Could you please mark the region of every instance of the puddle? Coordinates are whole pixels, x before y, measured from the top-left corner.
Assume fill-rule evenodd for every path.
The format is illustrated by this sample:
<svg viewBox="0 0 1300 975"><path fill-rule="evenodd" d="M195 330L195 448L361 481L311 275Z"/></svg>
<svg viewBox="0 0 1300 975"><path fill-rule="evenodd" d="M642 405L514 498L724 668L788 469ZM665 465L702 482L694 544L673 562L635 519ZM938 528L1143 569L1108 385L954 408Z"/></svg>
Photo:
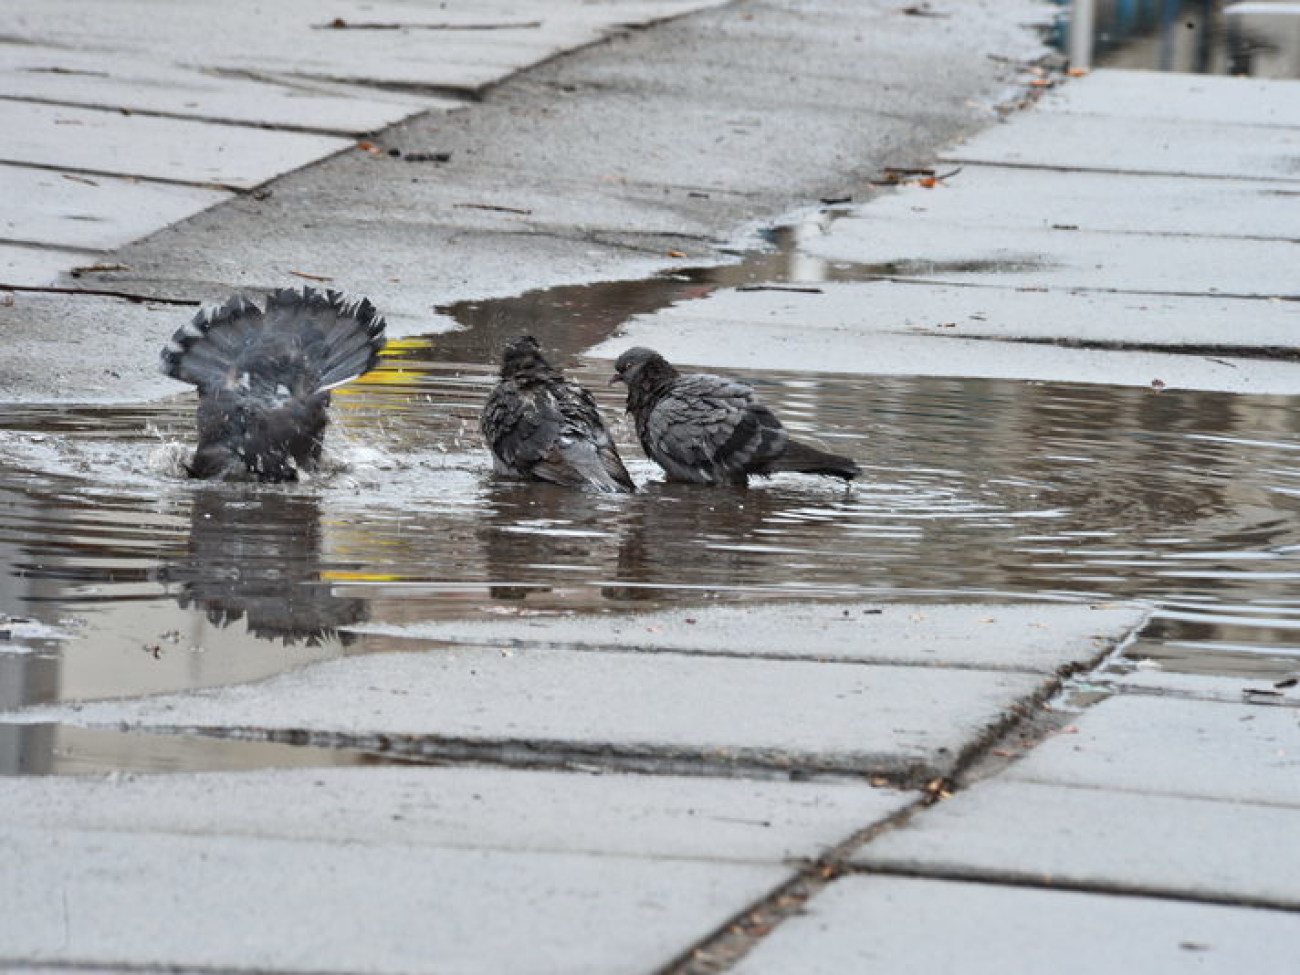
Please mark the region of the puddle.
<svg viewBox="0 0 1300 975"><path fill-rule="evenodd" d="M135 694L259 679L318 659L410 646L403 641L346 631L358 622L402 623L499 613L638 610L673 601L802 598L1151 600L1160 610L1134 653L1176 670L1256 677L1283 676L1300 666L1300 420L1288 398L979 380L768 373L749 377L792 426L860 459L867 474L850 492L831 480L781 476L746 491L652 484L640 495L607 497L493 480L473 424L492 377L489 365L467 361L491 340L467 333L405 342L373 379L338 396L330 444L334 469L311 482L289 487L191 484L175 474L180 442L188 438L191 402L185 397L143 407L11 408L0 426L0 550L9 569L0 580L0 612L31 621L0 643L0 705ZM596 392L608 417L621 416L620 396L605 383L609 363L574 360L570 372ZM0 761L12 772L32 765L32 748L57 755L52 738L31 731L24 747L0 748ZM656 479L624 422L616 431L638 482ZM96 763L108 765L111 743L99 742Z"/></svg>
<svg viewBox="0 0 1300 975"><path fill-rule="evenodd" d="M1104 67L1284 78L1300 78L1300 12L1294 4L1236 3L1217 0L1060 0L1064 9L1061 19L1050 32L1050 41L1078 67Z"/></svg>
<svg viewBox="0 0 1300 975"><path fill-rule="evenodd" d="M1002 381L769 372L747 376L792 428L860 461L866 474L850 491L827 479L782 476L744 490L667 486L642 456L626 418L613 426L641 494L609 497L493 480L476 422L504 340L527 329L599 399L607 419L623 418L621 391L608 386L609 363L579 357L629 318L726 287L788 287L879 276L881 268L831 263L798 253L797 242L840 214L836 209L770 235L773 247L732 266L691 270L642 281L563 287L443 308L464 330L393 342L381 370L337 393L323 474L292 486L195 484L179 476L194 412L189 395L140 406L10 406L0 418L0 625L0 711L38 702L124 696L257 680L325 658L411 648L411 641L350 631L359 622L396 624L520 613L639 611L668 603L796 598L1148 600L1156 617L1129 654L1177 671L1266 680L1300 670L1300 418L1289 398ZM0 729L0 773L234 768L375 761L371 756L265 743L177 741L170 737L34 726Z"/></svg>
<svg viewBox="0 0 1300 975"><path fill-rule="evenodd" d="M194 735L163 735L135 733L52 724L0 725L0 770L8 774L106 774L118 772L159 773L182 771L245 771L263 768L330 767L394 764L383 757L352 749L258 741L244 741Z"/></svg>

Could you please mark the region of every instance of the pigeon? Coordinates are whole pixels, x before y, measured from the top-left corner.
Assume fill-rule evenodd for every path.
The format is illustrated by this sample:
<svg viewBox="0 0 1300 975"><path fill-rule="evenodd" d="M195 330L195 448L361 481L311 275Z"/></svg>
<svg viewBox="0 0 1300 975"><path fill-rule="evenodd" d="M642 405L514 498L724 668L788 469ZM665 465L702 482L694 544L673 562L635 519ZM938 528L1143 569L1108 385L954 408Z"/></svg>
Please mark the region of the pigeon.
<svg viewBox="0 0 1300 975"><path fill-rule="evenodd" d="M825 452L791 439L774 413L757 399L751 386L713 374L682 374L659 354L649 348L638 347L627 350L616 360L614 381L627 384L627 409L633 416L643 451L667 473L669 480L696 483L745 485L751 475L763 476L781 472L820 474L851 480L862 471L851 458Z"/></svg>
<svg viewBox="0 0 1300 975"><path fill-rule="evenodd" d="M542 357L537 340L527 335L514 339L504 350L499 382L491 392L480 416L480 430L494 458L494 468L497 474L611 493L631 493L636 489L604 425L594 399L586 389L566 379Z"/></svg>
<svg viewBox="0 0 1300 975"><path fill-rule="evenodd" d="M265 310L236 295L218 308L200 311L191 322L178 330L161 354L163 374L198 387L197 423L198 447L185 470L193 478L248 478L270 482L293 481L319 463L331 391L374 368L384 344L385 323L368 299L348 299L336 291L278 289L268 297Z"/></svg>

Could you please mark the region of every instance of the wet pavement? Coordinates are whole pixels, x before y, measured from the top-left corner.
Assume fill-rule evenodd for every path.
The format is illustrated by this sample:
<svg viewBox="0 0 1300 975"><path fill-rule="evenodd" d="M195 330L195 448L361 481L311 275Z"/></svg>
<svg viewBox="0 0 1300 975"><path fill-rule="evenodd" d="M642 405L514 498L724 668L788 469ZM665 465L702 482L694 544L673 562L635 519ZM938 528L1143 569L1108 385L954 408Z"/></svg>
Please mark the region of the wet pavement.
<svg viewBox="0 0 1300 975"><path fill-rule="evenodd" d="M496 264L436 302L437 329L418 328L425 285L395 281L397 334L380 369L336 395L325 471L300 485L192 484L180 476L194 401L185 394L134 402L114 380L69 359L66 374L115 401L12 404L0 425L0 549L13 569L0 582L0 767L0 798L1 844L25 882L1 890L0 964L51 968L324 971L687 971L1004 970L1011 956L1088 971L1104 944L1110 970L1282 970L1300 897L1283 849L1296 820L1297 453L1289 175L1273 171L1300 127L1280 89L1249 81L1250 104L1280 106L1267 120L1222 117L1243 91L1183 82L1114 73L1098 72L946 153L941 164L866 204L805 208L738 263L673 261L660 275L579 285L570 266L548 286L490 299ZM862 462L855 486L784 475L742 491L663 485L623 420L614 429L641 492L612 498L493 480L474 427L503 340L526 328L618 418L607 356L637 342L750 380L793 430ZM1128 124L1138 102L1169 119L1206 118L1254 146L1254 170L1190 176L1132 143L1140 174L1098 152L1063 171L1047 153L1072 129ZM116 285L149 291L149 303L77 296L129 336L170 332L239 244L220 241L191 276L159 269L167 235L138 247ZM58 320L67 296L16 291L12 321ZM354 168L339 161L275 185L289 199ZM168 233L173 241L256 216L235 206ZM887 22L960 30L963 14L918 10ZM692 22L755 31L725 10ZM1130 95L1111 118L1097 89ZM300 269L337 254L293 250Z"/></svg>
<svg viewBox="0 0 1300 975"><path fill-rule="evenodd" d="M1294 410L1288 397L967 379L768 372L749 376L793 427L858 457L868 475L848 491L833 482L782 475L752 490L706 491L661 483L622 422L620 438L643 492L613 499L493 480L473 422L492 375L458 361L478 340L473 329L457 334L457 349L407 341L373 376L338 396L327 472L295 488L192 484L179 475L192 421L189 395L135 407L14 407L1 433L8 461L0 485L0 543L10 554L9 609L44 627L14 633L0 664L26 692L11 704L112 697L254 680L323 659L390 647L372 634L385 625L523 614L626 613L671 603L746 603L793 597L826 599L1140 601L1155 607L1154 620L1130 655L1174 670L1281 679L1297 667L1294 586L1300 574ZM605 362L576 360L568 372L597 392L609 416L621 413Z"/></svg>

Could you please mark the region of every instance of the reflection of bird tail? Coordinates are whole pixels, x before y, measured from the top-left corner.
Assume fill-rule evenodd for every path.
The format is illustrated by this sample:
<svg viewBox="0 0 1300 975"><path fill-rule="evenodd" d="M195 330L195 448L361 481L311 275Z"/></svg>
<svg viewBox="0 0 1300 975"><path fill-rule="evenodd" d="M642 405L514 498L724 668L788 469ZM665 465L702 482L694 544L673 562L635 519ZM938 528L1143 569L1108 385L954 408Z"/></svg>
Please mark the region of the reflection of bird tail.
<svg viewBox="0 0 1300 975"><path fill-rule="evenodd" d="M384 322L368 299L349 300L336 291L278 290L269 297L265 313L243 297L234 297L218 308L199 312L191 322L177 331L162 353L162 372L205 390L238 383L240 373L264 357L290 356L303 373L313 376L315 388L304 392L322 392L338 387L372 369L384 344Z"/></svg>
<svg viewBox="0 0 1300 975"><path fill-rule="evenodd" d="M850 458L822 451L794 440L789 440L783 453L771 463L770 472L791 472L826 475L851 480L861 473L861 469L857 463Z"/></svg>

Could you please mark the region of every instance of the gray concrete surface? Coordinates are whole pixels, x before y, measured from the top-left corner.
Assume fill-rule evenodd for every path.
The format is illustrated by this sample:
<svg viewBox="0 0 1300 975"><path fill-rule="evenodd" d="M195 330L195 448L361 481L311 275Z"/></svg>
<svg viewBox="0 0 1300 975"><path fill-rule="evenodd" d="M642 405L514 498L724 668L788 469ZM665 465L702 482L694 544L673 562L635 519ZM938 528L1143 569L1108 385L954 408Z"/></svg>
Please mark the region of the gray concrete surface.
<svg viewBox="0 0 1300 975"><path fill-rule="evenodd" d="M223 300L233 289L260 290L302 282L291 271L326 277L332 286L373 296L396 335L443 331L455 326L432 308L462 298L513 294L535 286L637 277L671 266L729 261L750 228L826 194L840 195L885 166L923 163L944 141L996 118L995 105L1019 94L1023 63L1044 50L1027 24L1043 20L1047 9L1035 0L970 5L959 18L911 16L890 0L820 3L745 3L703 12L647 31L624 33L486 91L471 110L446 113L444 107L374 137L378 154L354 149L275 182L270 194L244 195L130 246L75 259L75 264L112 266L62 285L195 301ZM136 58L193 50L196 65L299 85L320 78L322 58L344 59L324 74L356 81L404 70L403 84L421 86L460 64L468 86L480 84L471 66L435 56L448 45L471 52L499 44L512 65L495 67L495 79L575 42L516 50L517 35L540 31L303 30L304 4L278 7L265 37L291 35L304 43L287 61L280 41L270 62L248 67L269 42L234 43L238 29L189 20L192 4L170 9L154 36L139 39L127 28L134 5L117 0L95 18L99 47ZM155 395L159 388L147 375L176 320L125 333L117 322L140 320L125 301L96 306L105 330L87 386L109 368L120 378L96 396L109 400ZM19 338L38 330L41 312L20 295L0 311L0 339L16 344L0 399L80 399L78 383L52 383L46 373L68 347L27 345ZM582 17L626 22L686 9L681 3L449 6L445 17L551 19L580 27L583 43L597 36ZM22 20L7 32L42 45L88 47L81 5L19 4ZM20 283L46 283L64 255L10 258ZM405 21L409 11L393 6L363 15ZM347 97L384 98L382 90L348 85ZM401 58L376 58L375 44L400 44ZM68 345L86 341L86 333L68 328Z"/></svg>
<svg viewBox="0 0 1300 975"><path fill-rule="evenodd" d="M419 639L505 647L542 646L684 652L749 657L806 658L881 664L928 665L1050 674L1075 667L1107 651L1117 634L1140 627L1144 614L1141 608L1060 604L890 604L878 606L824 602L820 603L677 609L617 617L552 617L415 624L404 627L376 624L359 625L354 630ZM741 632L748 634L742 643L735 638Z"/></svg>
<svg viewBox="0 0 1300 975"><path fill-rule="evenodd" d="M1056 735L1006 772L1007 779L1154 794L1300 807L1300 753L1295 747L1300 731L1300 719L1293 710L1246 704L1211 704L1166 698L1116 696L1089 710L1071 734Z"/></svg>
<svg viewBox="0 0 1300 975"><path fill-rule="evenodd" d="M875 666L833 662L713 657L666 653L636 654L537 649L457 648L426 653L372 655L324 663L257 684L132 700L33 707L21 713L26 720L138 728L321 732L364 744L381 735L419 736L435 752L452 744L478 745L507 752L512 745L542 754L620 755L759 766L779 771L801 768L893 775L910 782L950 774L967 744L989 735L1008 714L1048 689L1047 679L1030 674L927 667Z"/></svg>
<svg viewBox="0 0 1300 975"><path fill-rule="evenodd" d="M1235 681L1109 670L1105 658L1144 619L1142 611L1022 604L884 613L848 640L817 609L664 613L596 640L601 623L563 619L540 641L530 620L461 628L415 623L378 642L408 651L334 660L258 683L187 693L27 708L4 721L285 739L427 754L448 766L0 781L0 850L22 884L0 885L0 966L16 969L551 972L742 971L1007 971L1260 971L1289 970L1300 913L1288 839L1296 823L1294 690L1281 689L1266 708ZM37 205L17 210L35 238L6 239L0 261L34 282L71 263L104 265L57 287L132 295L14 292L0 300L3 398L128 399L163 391L145 372L190 303L297 281L304 271L376 298L400 335L452 328L434 304L725 259L755 228L893 166L933 161L941 145L983 125L986 131L943 153L940 169L979 162L969 188L910 186L841 220L810 221L789 263L796 281L868 276L807 294L732 291L638 320L595 354L644 340L687 364L997 376L1295 393L1296 364L1252 358L1285 343L1295 283L1286 215L1295 181L1292 83L1236 87L1094 73L1043 106L995 124L1022 60L1042 51L1023 23L1044 13L1037 3L980 3L936 10L825 0L732 3L589 48L489 90L491 80L599 35L624 16L645 20L695 4L561 4L559 31L536 43L535 4L474 6L499 29L456 32L451 49L434 23L395 32L357 28L358 18L405 20L407 4L339 7L353 29L315 28L316 7L286 3L255 22L242 0L214 28L187 2L161 12L153 36L133 30L142 4L22 1L6 8L3 33L54 52L96 46L107 98L130 99L131 79L237 78L344 99L335 118L268 134L326 153L371 120L419 108L431 85L484 98L461 111L420 116L373 137L375 152L352 148L121 248L141 228L52 184L66 204L120 224L81 242ZM210 128L245 97L214 82L206 115L155 100L124 121ZM1097 666L1087 686L1124 692L1078 714L1052 694L1066 665ZM984 194L1018 195L1009 171L1027 172L1024 200L1083 197L1048 220L1092 225L1057 231L1031 203L990 209ZM49 93L63 119L95 119L85 88L55 71ZM1260 214L1276 189L1277 213L1217 223L1215 207ZM4 111L50 114L30 93ZM391 100L367 81L418 88ZM1244 91L1256 109L1226 119ZM159 201L151 221L177 214Z"/></svg>
<svg viewBox="0 0 1300 975"><path fill-rule="evenodd" d="M22 962L73 968L346 972L483 971L643 972L670 962L683 945L706 935L742 905L780 881L786 871L779 865L475 850L154 833L143 843L133 834L45 829L7 829L0 838L0 850L25 881L0 887L4 932L0 964L7 968Z"/></svg>
<svg viewBox="0 0 1300 975"><path fill-rule="evenodd" d="M738 779L447 766L433 767L314 768L235 773L9 777L0 780L0 819L6 828L38 829L54 820L70 830L134 834L143 849L155 833L365 844L745 862L773 862L816 858L857 830L896 813L916 797L913 793L854 782L790 782Z"/></svg>
<svg viewBox="0 0 1300 975"><path fill-rule="evenodd" d="M919 879L871 876L841 879L731 971L745 975L783 975L792 971L814 975L873 970L909 975L956 970L971 975L998 975L1009 970L1083 975L1125 971L1167 975L1190 972L1234 974L1244 970L1279 972L1289 970L1292 958L1290 946L1300 928L1300 919L1293 913L1128 897L1096 897L1082 894Z"/></svg>
<svg viewBox="0 0 1300 975"><path fill-rule="evenodd" d="M1133 893L1300 910L1300 881L1286 839L1300 823L1300 809L1237 801L1218 801L999 780L984 782L917 819L915 827L893 832L868 845L852 862L873 871L1112 892Z"/></svg>
<svg viewBox="0 0 1300 975"><path fill-rule="evenodd" d="M159 5L131 1L38 3L16 0L0 16L0 122L11 135L0 148L0 161L39 167L51 178L35 180L10 167L0 168L0 193L26 196L29 213L6 216L4 237L25 249L60 244L105 252L232 197L210 189L250 190L278 176L352 146L354 139L418 114L451 111L515 71L603 38L626 25L642 25L716 4L718 0L628 0L613 6L572 2L442 5L435 16L403 4L345 4L326 15L311 3L213 5L196 1ZM70 205L64 179L99 188L93 177L107 174L133 178L136 213L131 237L107 240L96 234L94 211ZM62 273L89 262L47 250L44 262L22 251L3 263L1 285L54 285ZM95 194L101 207L131 206L132 201L112 185ZM209 189L208 193L177 194L173 182Z"/></svg>
<svg viewBox="0 0 1300 975"><path fill-rule="evenodd" d="M914 179L879 200L801 224L789 276L813 293L716 291L703 301L638 317L592 352L612 356L631 342L672 349L675 361L705 366L788 367L820 371L1034 379L1290 394L1300 389L1300 375L1289 353L1296 296L1294 158L1300 124L1294 117L1300 82L1201 78L1169 81L1147 73L1098 71L1066 84L1045 109L1016 114L943 152L933 186ZM1121 84L1127 93L1122 111L1104 113ZM687 328L690 318L717 328ZM1266 111L1268 125L1260 125L1254 111Z"/></svg>

